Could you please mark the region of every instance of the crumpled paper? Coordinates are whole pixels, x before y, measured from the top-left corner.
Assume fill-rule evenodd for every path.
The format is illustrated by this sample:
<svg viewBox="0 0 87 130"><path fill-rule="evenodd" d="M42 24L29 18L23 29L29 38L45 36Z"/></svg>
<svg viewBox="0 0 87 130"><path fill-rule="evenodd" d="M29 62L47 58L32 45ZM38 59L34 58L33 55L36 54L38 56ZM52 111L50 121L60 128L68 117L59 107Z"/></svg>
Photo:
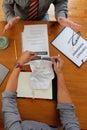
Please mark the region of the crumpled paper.
<svg viewBox="0 0 87 130"><path fill-rule="evenodd" d="M54 77L54 72L52 66L52 61L44 60L32 60L34 61L30 61L30 67L32 71L30 78L30 85L32 89L48 89L52 80Z"/></svg>

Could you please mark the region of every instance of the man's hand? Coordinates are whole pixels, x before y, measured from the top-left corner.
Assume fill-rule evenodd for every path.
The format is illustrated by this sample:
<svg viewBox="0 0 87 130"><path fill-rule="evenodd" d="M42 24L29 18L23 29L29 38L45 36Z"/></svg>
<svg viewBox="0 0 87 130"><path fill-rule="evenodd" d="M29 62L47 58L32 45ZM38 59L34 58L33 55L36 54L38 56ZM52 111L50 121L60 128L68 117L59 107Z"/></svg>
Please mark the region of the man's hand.
<svg viewBox="0 0 87 130"><path fill-rule="evenodd" d="M59 73L62 73L62 70L64 62L60 57L61 56L54 56L52 57L51 58L52 62L54 66L53 65L54 68L54 70L58 76Z"/></svg>
<svg viewBox="0 0 87 130"><path fill-rule="evenodd" d="M21 65L22 65L28 62L37 56L36 53L28 51L25 51L22 55L18 61Z"/></svg>
<svg viewBox="0 0 87 130"><path fill-rule="evenodd" d="M19 16L18 16L14 18L9 21L5 26L3 32L4 34L8 29L12 28L15 24L19 22L20 18Z"/></svg>
<svg viewBox="0 0 87 130"><path fill-rule="evenodd" d="M67 27L65 26L69 27L74 30L79 31L81 29L81 25L77 24L72 21L68 19L63 17L60 17L59 16L58 21L60 24L61 25L65 27Z"/></svg>

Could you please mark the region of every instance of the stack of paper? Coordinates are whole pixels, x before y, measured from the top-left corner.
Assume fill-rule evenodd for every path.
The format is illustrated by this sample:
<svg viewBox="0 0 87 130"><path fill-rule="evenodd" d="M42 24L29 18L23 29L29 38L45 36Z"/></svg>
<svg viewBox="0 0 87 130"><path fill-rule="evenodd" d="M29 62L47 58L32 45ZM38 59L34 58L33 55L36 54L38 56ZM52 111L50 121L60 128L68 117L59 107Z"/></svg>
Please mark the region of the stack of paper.
<svg viewBox="0 0 87 130"><path fill-rule="evenodd" d="M22 50L25 51L27 50L35 52L39 55L45 56L49 56L49 52L48 41L48 37L47 26L48 25L44 24L37 25L39 24L35 25L25 25L24 27L24 31L22 33Z"/></svg>

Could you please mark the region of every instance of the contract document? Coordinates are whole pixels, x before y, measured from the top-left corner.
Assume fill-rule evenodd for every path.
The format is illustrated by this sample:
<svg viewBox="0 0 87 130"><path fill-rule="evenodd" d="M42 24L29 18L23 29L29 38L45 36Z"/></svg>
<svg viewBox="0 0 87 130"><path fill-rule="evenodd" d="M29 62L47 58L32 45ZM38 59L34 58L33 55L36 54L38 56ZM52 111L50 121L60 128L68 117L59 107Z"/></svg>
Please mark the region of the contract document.
<svg viewBox="0 0 87 130"><path fill-rule="evenodd" d="M24 27L24 31L22 33L22 51L26 51L27 50L32 51L37 53L37 55L45 56L49 56L49 51L48 40L48 36L47 25L45 24L38 24L40 25L36 24L38 25L25 25Z"/></svg>
<svg viewBox="0 0 87 130"><path fill-rule="evenodd" d="M81 32L74 32L71 28L67 27L66 27L56 36L57 37L53 39L52 44L54 47L55 47L61 52L74 63L79 67L87 60L87 41L83 38L82 37L80 33Z"/></svg>

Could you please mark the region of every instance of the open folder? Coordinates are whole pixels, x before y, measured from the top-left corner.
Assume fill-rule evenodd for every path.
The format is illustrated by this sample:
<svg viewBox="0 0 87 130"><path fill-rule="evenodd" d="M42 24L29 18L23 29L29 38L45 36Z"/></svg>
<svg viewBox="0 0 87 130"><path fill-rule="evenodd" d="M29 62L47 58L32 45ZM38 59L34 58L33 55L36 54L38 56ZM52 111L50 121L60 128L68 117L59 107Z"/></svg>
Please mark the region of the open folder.
<svg viewBox="0 0 87 130"><path fill-rule="evenodd" d="M38 89L40 90L36 89L32 89L30 85L30 78L31 72L20 72L20 73L19 77L18 82L17 97L27 98L31 98L36 99L34 98L45 99L52 99L50 100L55 99L56 99L57 95L57 88L56 75L55 77L51 83L50 84L49 88L47 89Z"/></svg>

